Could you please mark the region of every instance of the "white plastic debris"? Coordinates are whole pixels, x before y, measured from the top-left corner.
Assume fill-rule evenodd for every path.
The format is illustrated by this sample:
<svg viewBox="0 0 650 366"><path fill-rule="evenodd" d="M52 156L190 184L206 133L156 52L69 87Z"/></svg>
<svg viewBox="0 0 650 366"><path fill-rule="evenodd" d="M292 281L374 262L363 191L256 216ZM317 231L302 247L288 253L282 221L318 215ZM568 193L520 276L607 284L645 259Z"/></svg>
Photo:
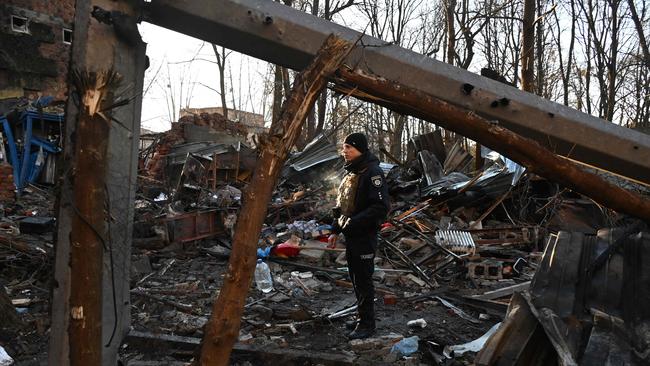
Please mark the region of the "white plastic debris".
<svg viewBox="0 0 650 366"><path fill-rule="evenodd" d="M412 328L424 328L427 326L427 322L422 318L418 318L420 319L412 320L407 322L407 326L411 327Z"/></svg>
<svg viewBox="0 0 650 366"><path fill-rule="evenodd" d="M479 338L470 342L464 344L458 345L446 346L444 350L444 355L449 358L451 358L452 351L456 355L461 355L467 352L477 352L481 350L489 337L501 326L501 321L495 325L483 335Z"/></svg>
<svg viewBox="0 0 650 366"><path fill-rule="evenodd" d="M0 347L0 366L7 366L12 365L14 364L14 360L6 353L5 349L1 346Z"/></svg>
<svg viewBox="0 0 650 366"><path fill-rule="evenodd" d="M164 201L168 200L168 196L165 194L161 192L154 200L156 202Z"/></svg>

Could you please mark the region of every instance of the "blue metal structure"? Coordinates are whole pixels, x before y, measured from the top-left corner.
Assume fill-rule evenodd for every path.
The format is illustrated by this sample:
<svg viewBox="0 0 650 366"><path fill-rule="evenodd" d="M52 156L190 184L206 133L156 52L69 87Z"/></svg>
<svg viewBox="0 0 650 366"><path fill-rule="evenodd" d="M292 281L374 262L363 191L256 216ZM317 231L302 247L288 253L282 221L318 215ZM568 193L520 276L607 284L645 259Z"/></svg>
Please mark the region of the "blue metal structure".
<svg viewBox="0 0 650 366"><path fill-rule="evenodd" d="M65 116L61 114L44 113L32 110L25 110L20 115L20 121L22 125L23 133L23 140L22 149L19 149L10 124L5 115L0 117L0 121L4 130L9 153L9 160L13 168L14 183L19 195L28 183L33 183L38 178L43 164L37 164L39 152L43 151L43 158L46 158L48 154L55 154L61 151L58 146L48 141L33 135L33 131L34 121L50 122L62 124ZM38 150L32 152L32 147L38 147Z"/></svg>

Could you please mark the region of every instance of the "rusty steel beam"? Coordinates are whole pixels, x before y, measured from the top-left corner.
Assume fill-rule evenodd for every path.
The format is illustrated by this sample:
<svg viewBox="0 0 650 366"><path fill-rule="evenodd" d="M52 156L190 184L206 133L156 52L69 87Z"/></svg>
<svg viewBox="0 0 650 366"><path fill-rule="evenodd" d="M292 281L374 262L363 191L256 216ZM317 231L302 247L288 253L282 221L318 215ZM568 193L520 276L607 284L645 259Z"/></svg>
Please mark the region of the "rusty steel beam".
<svg viewBox="0 0 650 366"><path fill-rule="evenodd" d="M365 46L350 55L346 63L369 70L374 74L418 90L496 121L515 132L535 140L559 155L646 183L650 183L650 136L617 125L503 84L368 36L363 36L360 43ZM145 6L144 17L145 21L241 52L279 65L299 70L304 68L314 56L319 46L329 34L334 33L349 41L356 41L361 37L358 32L268 0L153 0Z"/></svg>

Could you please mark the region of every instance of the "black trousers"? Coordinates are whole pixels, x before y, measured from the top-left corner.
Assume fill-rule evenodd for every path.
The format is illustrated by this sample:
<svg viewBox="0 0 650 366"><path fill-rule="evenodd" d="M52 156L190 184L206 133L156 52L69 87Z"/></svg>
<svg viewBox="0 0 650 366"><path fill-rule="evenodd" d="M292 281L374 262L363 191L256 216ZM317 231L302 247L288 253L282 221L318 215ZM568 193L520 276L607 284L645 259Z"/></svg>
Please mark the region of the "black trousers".
<svg viewBox="0 0 650 366"><path fill-rule="evenodd" d="M349 273L357 300L360 325L366 327L374 329L375 325L374 300L375 293L372 278L374 271L374 263L375 251L374 246L366 242L362 243L353 240L369 240L366 238L355 238L352 240L346 237L346 254ZM374 235L371 240L377 240Z"/></svg>

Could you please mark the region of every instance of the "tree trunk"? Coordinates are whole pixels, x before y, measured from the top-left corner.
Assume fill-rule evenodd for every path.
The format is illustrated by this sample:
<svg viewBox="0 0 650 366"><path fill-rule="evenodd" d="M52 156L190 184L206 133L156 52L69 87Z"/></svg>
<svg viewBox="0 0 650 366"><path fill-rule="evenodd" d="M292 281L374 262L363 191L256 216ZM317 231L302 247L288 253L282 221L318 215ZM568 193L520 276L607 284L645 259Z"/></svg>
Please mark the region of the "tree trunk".
<svg viewBox="0 0 650 366"><path fill-rule="evenodd" d="M392 133L390 137L391 143L390 150L390 154L401 161L402 159L402 137L405 124L407 120L407 116L400 114L392 113L394 121L394 127Z"/></svg>
<svg viewBox="0 0 650 366"><path fill-rule="evenodd" d="M447 29L447 41L446 62L454 66L456 53L455 48L456 43L455 34L455 20L454 18L455 14L456 0L446 0L445 4Z"/></svg>
<svg viewBox="0 0 650 366"><path fill-rule="evenodd" d="M535 10L535 0L524 0L524 10L522 30L521 73L521 89L532 93L535 89L534 78L534 42L535 30L534 26Z"/></svg>
<svg viewBox="0 0 650 366"><path fill-rule="evenodd" d="M639 44L641 48L643 56L643 60L646 67L650 68L650 51L646 39L642 23L639 17L633 0L628 0L628 5L630 9L631 16L638 34L639 40Z"/></svg>
<svg viewBox="0 0 650 366"><path fill-rule="evenodd" d="M225 75L226 59L226 52L224 47L222 47L222 54L220 54L216 45L212 44L213 51L217 60L217 64L219 72L220 96L222 107L223 116L228 120L228 111L226 99Z"/></svg>
<svg viewBox="0 0 650 366"><path fill-rule="evenodd" d="M558 33L556 37L556 42L562 80L563 86L563 104L567 106L569 105L569 88L573 57L573 51L575 42L576 22L577 22L576 17L574 0L570 0L571 12L571 29L568 53L565 66L562 56L562 30L557 12L553 12ZM582 77L579 74L578 77Z"/></svg>
<svg viewBox="0 0 650 366"><path fill-rule="evenodd" d="M317 120L317 124L316 128L314 132L314 137L322 132L324 128L325 124L326 115L327 107L327 98L328 94L327 90L323 90L323 91L319 97L317 105L318 107Z"/></svg>
<svg viewBox="0 0 650 366"><path fill-rule="evenodd" d="M326 78L338 68L349 51L351 44L335 36L329 36L318 53L315 59L295 80L291 95L283 107L280 119L270 127L269 140L262 144L260 157L251 182L245 191L240 217L237 223L232 245L233 249L228 266L229 270L226 276L218 298L213 305L211 317L205 328L200 357L196 362L201 365L228 365L232 347L238 336L240 321L256 262L256 250L260 232L267 210L267 204L270 199L279 174L291 148L300 134L303 123L308 113L312 109L316 99L327 82Z"/></svg>
<svg viewBox="0 0 650 366"><path fill-rule="evenodd" d="M616 101L617 79L618 70L617 69L617 62L619 42L618 37L619 29L618 0L612 0L610 4L612 16L611 23L612 27L611 32L611 41L609 62L607 62L607 78L608 82L607 97L606 119L609 121L613 121Z"/></svg>
<svg viewBox="0 0 650 366"><path fill-rule="evenodd" d="M587 39L583 41L585 42L586 66L585 73L584 71L585 83L584 94L585 98L586 110L588 114L592 114L592 103L590 90L591 90L592 61L592 49L590 45L594 36L591 30L591 26L587 31Z"/></svg>
<svg viewBox="0 0 650 366"><path fill-rule="evenodd" d="M283 98L283 80L282 67L275 64L274 77L273 99L272 110L272 124L276 123L280 117Z"/></svg>
<svg viewBox="0 0 650 366"><path fill-rule="evenodd" d="M472 139L502 154L524 166L531 172L552 180L591 198L596 202L619 212L628 214L646 220L650 220L650 200L639 195L625 190L606 181L600 177L584 170L576 164L553 153L535 141L521 136L509 130L494 124L474 113L452 105L434 97L395 82L357 71L342 68L339 72L340 78L337 82L339 91L376 103L381 104L399 113L409 114L418 118L424 119Z"/></svg>
<svg viewBox="0 0 650 366"><path fill-rule="evenodd" d="M546 79L545 70L548 66L544 59L544 22L542 21L543 15L543 8L540 0L536 0L537 15L539 19L536 23L536 32L535 36L536 40L535 52L533 52L533 57L537 66L537 74L532 76L536 81L537 96L538 95L548 99L552 98L545 93L547 80ZM557 51L561 53L561 50Z"/></svg>

